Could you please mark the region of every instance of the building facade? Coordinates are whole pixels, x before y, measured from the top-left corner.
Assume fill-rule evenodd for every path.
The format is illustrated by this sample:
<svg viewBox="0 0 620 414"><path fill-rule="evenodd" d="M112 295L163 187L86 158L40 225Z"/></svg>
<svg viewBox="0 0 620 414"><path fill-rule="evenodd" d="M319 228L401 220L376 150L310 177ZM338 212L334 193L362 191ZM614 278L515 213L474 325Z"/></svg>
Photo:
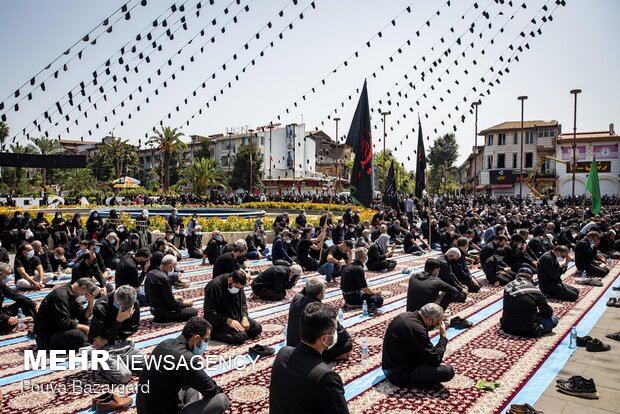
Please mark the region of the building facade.
<svg viewBox="0 0 620 414"><path fill-rule="evenodd" d="M480 179L480 172L482 172L484 151L484 145L480 145L470 153L467 159L456 169L455 176L455 180L458 184L457 189L458 194L469 194L473 193L475 188L479 185Z"/></svg>
<svg viewBox="0 0 620 414"><path fill-rule="evenodd" d="M556 140L561 131L561 127L556 120L545 121L537 120L535 121L524 121L522 130L520 121L512 121L504 122L481 131L478 135L484 137L484 148L479 183L476 187L477 191L482 191L492 195L500 195L525 196L530 194L530 188L522 182L532 170L536 170L536 189L541 193L547 193L554 190L556 182L556 162L554 161ZM523 160L520 154L523 145Z"/></svg>
<svg viewBox="0 0 620 414"><path fill-rule="evenodd" d="M596 158L601 195L616 196L620 194L620 154L619 150L620 138L614 131L614 125L610 124L609 131L583 132L559 134L555 155L557 159L562 160L567 163L557 169L558 181L558 193L562 196L573 196L573 143L576 143L576 154L577 167L575 173L575 196L585 195L585 186L592 161Z"/></svg>

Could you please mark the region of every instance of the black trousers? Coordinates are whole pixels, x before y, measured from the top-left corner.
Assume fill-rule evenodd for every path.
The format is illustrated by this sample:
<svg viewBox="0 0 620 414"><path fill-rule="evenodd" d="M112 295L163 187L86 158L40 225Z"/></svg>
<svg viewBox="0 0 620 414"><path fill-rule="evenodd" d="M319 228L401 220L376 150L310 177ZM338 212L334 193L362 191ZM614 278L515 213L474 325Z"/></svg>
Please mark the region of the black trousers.
<svg viewBox="0 0 620 414"><path fill-rule="evenodd" d="M198 259L203 257L203 253L200 249L196 249L194 250L190 250L188 253L191 259L192 258Z"/></svg>
<svg viewBox="0 0 620 414"><path fill-rule="evenodd" d="M438 366L432 366L423 364L410 371L384 371L385 375L389 382L399 387L406 388L421 386L428 386L444 382L450 381L455 375L453 367L447 364L441 364Z"/></svg>
<svg viewBox="0 0 620 414"><path fill-rule="evenodd" d="M71 329L66 331L54 333L49 336L36 335L36 340L37 346L39 350L77 350L82 347L89 345L88 338L86 334L77 329Z"/></svg>
<svg viewBox="0 0 620 414"><path fill-rule="evenodd" d="M213 326L211 338L218 341L230 344L242 344L249 339L252 339L258 337L262 331L262 326L256 321L248 317L248 321L250 326L248 330L239 332L231 328L227 325L223 325Z"/></svg>
<svg viewBox="0 0 620 414"><path fill-rule="evenodd" d="M263 300L270 301L278 301L283 300L286 294L286 290L279 292L272 288L260 285L262 286L252 286L252 290L254 294Z"/></svg>
<svg viewBox="0 0 620 414"><path fill-rule="evenodd" d="M466 281L460 280L460 281L463 285L467 286L469 292L474 293L478 292L480 290L480 286L474 284L471 279L470 279Z"/></svg>
<svg viewBox="0 0 620 414"><path fill-rule="evenodd" d="M375 271L389 270L393 270L396 267L397 263L395 260L384 260L379 262L368 264L367 265L368 270Z"/></svg>
<svg viewBox="0 0 620 414"><path fill-rule="evenodd" d="M337 333L338 338L336 344L331 348L323 352L322 356L325 361L332 361L336 358L347 353L351 352L353 346L351 337L344 327L342 327L338 322Z"/></svg>
<svg viewBox="0 0 620 414"><path fill-rule="evenodd" d="M19 300L11 304L2 308L3 312L11 316L16 316L20 307L23 312L24 316L35 317L35 306L37 305L32 302L27 302ZM6 322L0 322L0 333L8 333L13 331L18 325L10 325Z"/></svg>
<svg viewBox="0 0 620 414"><path fill-rule="evenodd" d="M308 271L317 271L319 266L319 261L311 257L309 257L305 260L299 263L302 267L304 269Z"/></svg>
<svg viewBox="0 0 620 414"><path fill-rule="evenodd" d="M585 270L586 270L588 276L593 277L602 277L606 276L609 272L610 271L606 268L602 268L598 266L593 264L589 264ZM583 270L582 269L581 271L577 273L583 272ZM582 274L578 274L579 276Z"/></svg>
<svg viewBox="0 0 620 414"><path fill-rule="evenodd" d="M198 314L198 309L191 307L185 307L175 311L171 310L162 308L150 308L151 313L154 317L154 322L158 323L173 322L183 322L187 321Z"/></svg>
<svg viewBox="0 0 620 414"><path fill-rule="evenodd" d="M541 287L541 291L545 294L549 295L553 298L564 301L574 302L578 299L579 293L579 289L575 287L570 286L560 283L550 288L545 288Z"/></svg>
<svg viewBox="0 0 620 414"><path fill-rule="evenodd" d="M350 305L363 305L366 300L369 310L376 309L380 308L383 304L384 300L382 296L376 295L370 295L360 291L352 294L343 295L345 302Z"/></svg>

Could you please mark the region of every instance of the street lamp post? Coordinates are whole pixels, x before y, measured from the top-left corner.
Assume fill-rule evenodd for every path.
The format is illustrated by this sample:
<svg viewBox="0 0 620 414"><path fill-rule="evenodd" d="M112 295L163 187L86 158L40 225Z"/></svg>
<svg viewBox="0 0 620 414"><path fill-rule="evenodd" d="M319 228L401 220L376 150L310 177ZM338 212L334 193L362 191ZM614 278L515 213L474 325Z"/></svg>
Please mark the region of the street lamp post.
<svg viewBox="0 0 620 414"><path fill-rule="evenodd" d="M334 118L335 123L335 127L336 149L336 174L337 182L336 186L339 190L340 188L340 182L339 184L340 178L339 171L340 153L339 144L338 125L341 118L337 117Z"/></svg>
<svg viewBox="0 0 620 414"><path fill-rule="evenodd" d="M473 155L474 153L474 168L473 190L474 194L476 190L477 172L477 142L478 130L477 126L478 118L478 106L482 104L480 100L477 101L472 103L472 106L474 106L475 112L475 141Z"/></svg>
<svg viewBox="0 0 620 414"><path fill-rule="evenodd" d="M231 170L230 156L231 148L231 141L232 131L229 131L228 134L228 152L227 159L229 176L230 178Z"/></svg>
<svg viewBox="0 0 620 414"><path fill-rule="evenodd" d="M523 173L524 143L524 138L525 140L524 131L524 101L529 98L526 96L519 96L518 98L521 102L521 132L520 155L520 200L522 200L523 186Z"/></svg>
<svg viewBox="0 0 620 414"><path fill-rule="evenodd" d="M573 138L573 143L572 147L573 151L572 180L572 200L575 205L575 184L577 164L577 157L576 152L577 148L576 143L576 123L577 101L577 95L582 92L580 89L574 89L569 92L574 95L574 115Z"/></svg>
<svg viewBox="0 0 620 414"><path fill-rule="evenodd" d="M272 131L274 127L274 125L272 121L268 126L270 132L269 137L269 177L270 187L272 187L272 163L273 159L272 148Z"/></svg>
<svg viewBox="0 0 620 414"><path fill-rule="evenodd" d="M249 187L249 191L250 195L252 194L253 168L253 134L254 130L252 129L248 129L248 131L250 135L249 139L250 155L250 168Z"/></svg>

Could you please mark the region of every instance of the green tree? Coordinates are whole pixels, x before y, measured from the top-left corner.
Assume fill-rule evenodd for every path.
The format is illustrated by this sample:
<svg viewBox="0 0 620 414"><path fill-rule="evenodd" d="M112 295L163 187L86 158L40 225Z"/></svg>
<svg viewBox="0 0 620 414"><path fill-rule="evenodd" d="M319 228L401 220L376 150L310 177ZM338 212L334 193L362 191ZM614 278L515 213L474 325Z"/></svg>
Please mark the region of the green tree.
<svg viewBox="0 0 620 414"><path fill-rule="evenodd" d="M22 167L7 167L3 169L2 180L6 185L15 190L17 194L27 194L32 192L32 188L27 179L26 169ZM9 147L9 152L17 154L29 154L33 153L33 148L30 146L25 146L17 144L11 144Z"/></svg>
<svg viewBox="0 0 620 414"><path fill-rule="evenodd" d="M113 137L109 137L104 145L99 148L89 159L89 166L92 170L96 179L100 181L108 182L126 175L134 177L137 175L139 168L139 160L136 147L130 145L127 141L120 138Z"/></svg>
<svg viewBox="0 0 620 414"><path fill-rule="evenodd" d="M250 189L250 153L252 158L252 188L258 188L262 187L262 174L263 156L258 146L253 143L248 143L240 146L236 152L236 158L234 162L232 174L230 178L230 187L235 189L237 188Z"/></svg>
<svg viewBox="0 0 620 414"><path fill-rule="evenodd" d="M163 190L167 193L170 187L170 175L171 159L173 154L177 154L188 146L179 139L185 134L178 132L176 128L162 127L161 131L156 131L154 136L151 136L147 144L153 143L158 146L161 156L161 167L163 178Z"/></svg>
<svg viewBox="0 0 620 414"><path fill-rule="evenodd" d="M10 131L10 129L8 125L4 122L0 122L0 146L4 148L4 143L7 138L8 138Z"/></svg>
<svg viewBox="0 0 620 414"><path fill-rule="evenodd" d="M42 136L43 137L35 138L31 139L32 143L29 146L31 153L45 155L53 155L62 153L63 149L58 140L49 138ZM47 183L47 168L41 168L42 182L42 186L45 187Z"/></svg>
<svg viewBox="0 0 620 414"><path fill-rule="evenodd" d="M458 157L458 145L454 133L450 133L436 138L428 154L428 159L430 167L428 178L428 186L427 190L431 193L438 194L445 194L450 188L450 177L454 175L455 163Z"/></svg>
<svg viewBox="0 0 620 414"><path fill-rule="evenodd" d="M94 191L100 188L100 187L91 169L87 168L80 169L71 169L63 170L58 173L59 183L58 184L62 191L68 191L70 195L77 195L89 191Z"/></svg>
<svg viewBox="0 0 620 414"><path fill-rule="evenodd" d="M181 184L191 184L194 193L199 195L205 193L210 189L218 188L229 189L227 174L219 171L217 163L214 160L205 158L196 158L194 162L183 169L180 174L180 178L177 187Z"/></svg>
<svg viewBox="0 0 620 414"><path fill-rule="evenodd" d="M207 137L200 137L198 144L198 148L194 154L194 159L201 158L209 158L209 159L213 158L213 155L211 139Z"/></svg>
<svg viewBox="0 0 620 414"><path fill-rule="evenodd" d="M380 152L376 154L373 161L373 165L377 167L379 177L378 178L379 187L375 190L381 191L383 190L387 173L390 167L392 160L395 160L394 165L395 175L398 187L397 191L402 194L407 194L413 192L414 179L413 178L413 173L406 170L399 161L395 159L390 149L386 149L386 153Z"/></svg>

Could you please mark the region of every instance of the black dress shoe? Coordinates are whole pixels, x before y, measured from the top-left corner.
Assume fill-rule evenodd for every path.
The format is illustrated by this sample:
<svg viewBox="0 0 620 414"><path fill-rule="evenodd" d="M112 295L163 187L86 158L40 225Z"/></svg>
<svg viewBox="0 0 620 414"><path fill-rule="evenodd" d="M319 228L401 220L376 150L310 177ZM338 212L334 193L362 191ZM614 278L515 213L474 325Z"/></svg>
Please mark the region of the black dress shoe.
<svg viewBox="0 0 620 414"><path fill-rule="evenodd" d="M592 341L593 339L593 338L589 336L586 336L582 337L577 337L576 343L577 347L586 347L588 343Z"/></svg>
<svg viewBox="0 0 620 414"><path fill-rule="evenodd" d="M460 330L469 328L473 326L473 325L474 324L467 320L457 316L453 318L452 318L450 322L450 327L456 329Z"/></svg>
<svg viewBox="0 0 620 414"><path fill-rule="evenodd" d="M605 352L610 350L611 349L610 345L606 344L605 344L598 339L594 339L586 345L586 351L591 352Z"/></svg>
<svg viewBox="0 0 620 414"><path fill-rule="evenodd" d="M253 358L257 356L261 358L267 357L272 355L275 353L275 349L271 347L262 345L256 345L248 349L249 355Z"/></svg>

